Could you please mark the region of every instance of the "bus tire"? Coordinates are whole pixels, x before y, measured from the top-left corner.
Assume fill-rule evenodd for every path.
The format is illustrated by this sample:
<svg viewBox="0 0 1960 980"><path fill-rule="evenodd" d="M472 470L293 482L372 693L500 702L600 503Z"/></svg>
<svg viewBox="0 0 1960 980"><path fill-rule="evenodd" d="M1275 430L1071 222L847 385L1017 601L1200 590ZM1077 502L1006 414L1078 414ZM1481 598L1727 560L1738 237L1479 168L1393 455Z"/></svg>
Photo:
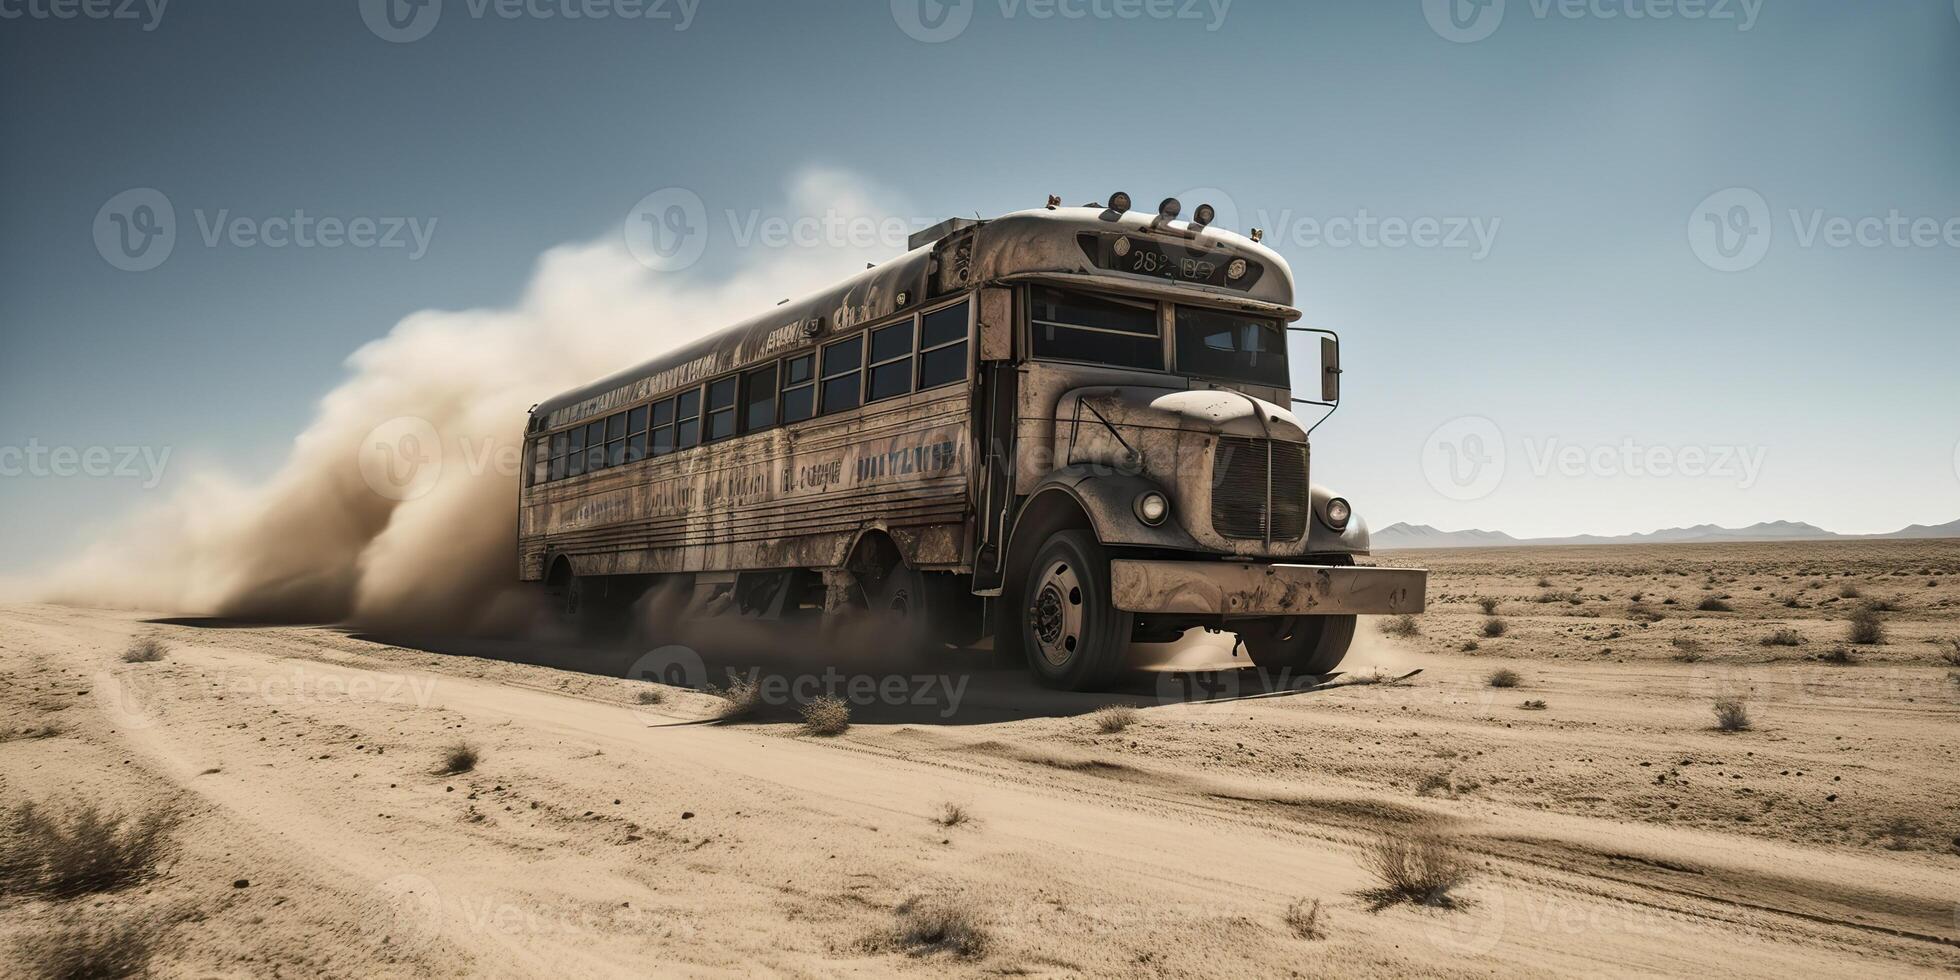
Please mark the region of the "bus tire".
<svg viewBox="0 0 1960 980"><path fill-rule="evenodd" d="M882 578L874 593L866 596L869 614L876 631L874 641L908 658L921 655L934 645L936 605L925 574L902 563Z"/></svg>
<svg viewBox="0 0 1960 980"><path fill-rule="evenodd" d="M1343 660L1353 640L1358 618L1353 615L1277 617L1256 627L1243 630L1239 634L1253 663L1268 673L1298 676L1320 676L1332 673Z"/></svg>
<svg viewBox="0 0 1960 980"><path fill-rule="evenodd" d="M1042 544L1028 570L1019 606L1019 632L1027 663L1035 678L1046 686L1079 691L1108 688L1126 664L1134 616L1111 603L1108 560L1103 548L1090 531L1072 529L1055 532Z"/></svg>

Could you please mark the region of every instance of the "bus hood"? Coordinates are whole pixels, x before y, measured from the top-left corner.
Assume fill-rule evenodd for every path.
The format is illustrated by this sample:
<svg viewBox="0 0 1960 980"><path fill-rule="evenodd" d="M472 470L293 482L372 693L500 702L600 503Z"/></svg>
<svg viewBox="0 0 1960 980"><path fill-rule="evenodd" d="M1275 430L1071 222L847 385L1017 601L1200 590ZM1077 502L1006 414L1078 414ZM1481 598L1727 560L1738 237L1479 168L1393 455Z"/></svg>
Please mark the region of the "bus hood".
<svg viewBox="0 0 1960 980"><path fill-rule="evenodd" d="M1070 390L1057 405L1057 422L1066 432L1085 427L1101 428L1104 422L1116 427L1179 431L1248 438L1268 438L1291 442L1306 442L1306 431L1291 410L1237 391L1221 389L1180 389L1130 386L1096 386Z"/></svg>

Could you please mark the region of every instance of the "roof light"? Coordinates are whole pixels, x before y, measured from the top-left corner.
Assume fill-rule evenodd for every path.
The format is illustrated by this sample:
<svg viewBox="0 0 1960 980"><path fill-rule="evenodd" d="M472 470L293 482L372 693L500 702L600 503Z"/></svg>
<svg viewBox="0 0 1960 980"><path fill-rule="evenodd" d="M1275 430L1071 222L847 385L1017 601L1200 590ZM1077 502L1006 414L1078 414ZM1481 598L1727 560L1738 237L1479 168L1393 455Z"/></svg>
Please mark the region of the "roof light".
<svg viewBox="0 0 1960 980"><path fill-rule="evenodd" d="M1202 203L1196 208L1191 224L1193 228L1199 228L1210 225L1215 217L1215 209L1208 203Z"/></svg>
<svg viewBox="0 0 1960 980"><path fill-rule="evenodd" d="M1158 217L1165 220L1175 219L1181 211L1181 203L1174 197L1169 197L1160 202L1158 210Z"/></svg>
<svg viewBox="0 0 1960 980"><path fill-rule="evenodd" d="M1130 197L1126 192L1119 191L1110 195L1108 206L1110 210L1122 213L1130 211L1132 202Z"/></svg>

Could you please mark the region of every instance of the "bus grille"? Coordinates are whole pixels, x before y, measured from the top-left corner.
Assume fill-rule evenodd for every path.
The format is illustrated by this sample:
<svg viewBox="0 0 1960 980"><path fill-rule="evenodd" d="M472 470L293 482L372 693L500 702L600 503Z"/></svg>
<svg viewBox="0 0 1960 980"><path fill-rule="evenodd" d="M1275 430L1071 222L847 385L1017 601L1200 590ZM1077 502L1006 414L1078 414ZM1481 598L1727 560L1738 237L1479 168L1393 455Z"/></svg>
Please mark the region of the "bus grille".
<svg viewBox="0 0 1960 980"><path fill-rule="evenodd" d="M1295 542L1305 533L1309 505L1307 456L1305 444L1221 436L1215 454L1213 471L1212 526L1223 538L1267 540L1270 520L1270 539L1275 542ZM1267 496L1267 460L1271 452L1271 492L1270 507Z"/></svg>

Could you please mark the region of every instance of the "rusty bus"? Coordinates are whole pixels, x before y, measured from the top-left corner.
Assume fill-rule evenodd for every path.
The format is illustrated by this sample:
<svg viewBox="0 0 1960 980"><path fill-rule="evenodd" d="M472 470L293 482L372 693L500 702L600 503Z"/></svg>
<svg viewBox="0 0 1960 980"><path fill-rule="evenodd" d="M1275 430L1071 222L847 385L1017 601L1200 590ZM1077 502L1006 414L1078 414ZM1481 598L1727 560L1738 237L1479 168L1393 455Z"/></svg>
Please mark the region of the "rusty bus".
<svg viewBox="0 0 1960 980"><path fill-rule="evenodd" d="M1108 685L1123 670L1131 643L1171 641L1194 627L1232 633L1257 667L1323 675L1341 663L1360 615L1421 612L1426 572L1364 565L1369 531L1344 500L1309 480L1309 425L1293 412L1298 403L1331 413L1339 398L1339 345L1332 333L1294 326L1292 270L1257 238L1213 227L1208 204L1183 221L1175 199L1146 214L1118 193L1106 204L1035 209L984 220L952 219L914 235L906 254L647 363L542 402L529 415L517 545L519 577L541 583L570 616L625 603L661 584L692 596L691 614L837 622L847 613L882 617L876 636L921 649L993 640L999 654L1024 661L1043 684L1078 690ZM1303 331L1320 361L1310 398L1293 398L1288 331Z"/></svg>

